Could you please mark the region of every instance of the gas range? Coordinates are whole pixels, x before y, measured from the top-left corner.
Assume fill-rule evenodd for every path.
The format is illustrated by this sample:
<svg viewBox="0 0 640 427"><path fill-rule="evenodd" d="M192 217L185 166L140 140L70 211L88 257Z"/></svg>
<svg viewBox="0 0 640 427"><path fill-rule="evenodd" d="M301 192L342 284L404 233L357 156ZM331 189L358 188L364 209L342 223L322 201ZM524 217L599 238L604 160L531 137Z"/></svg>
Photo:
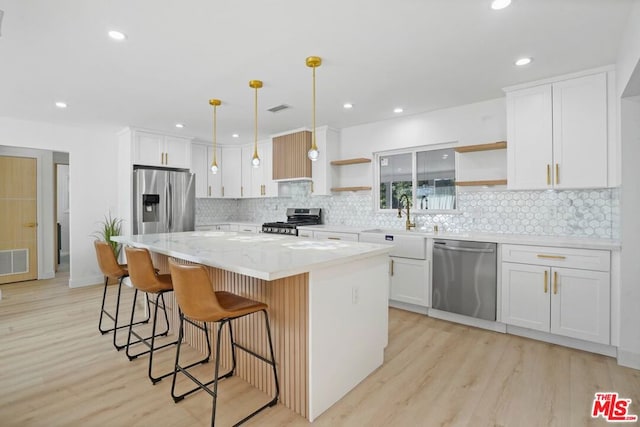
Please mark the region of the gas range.
<svg viewBox="0 0 640 427"><path fill-rule="evenodd" d="M321 224L321 208L288 208L286 212L287 216L287 222L278 222L264 223L262 229L262 233L283 234L297 236L298 232L297 227L305 225L314 225Z"/></svg>

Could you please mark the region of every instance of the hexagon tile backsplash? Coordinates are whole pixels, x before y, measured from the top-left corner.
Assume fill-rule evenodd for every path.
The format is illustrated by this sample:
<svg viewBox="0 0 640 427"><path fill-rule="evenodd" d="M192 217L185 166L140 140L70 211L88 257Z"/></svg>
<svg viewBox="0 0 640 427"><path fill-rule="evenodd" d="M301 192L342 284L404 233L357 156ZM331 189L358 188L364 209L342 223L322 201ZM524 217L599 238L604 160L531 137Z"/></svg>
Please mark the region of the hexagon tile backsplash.
<svg viewBox="0 0 640 427"><path fill-rule="evenodd" d="M416 227L430 230L437 224L442 231L457 231L561 236L565 237L620 238L620 193L618 189L599 189L595 190L533 191L462 191L458 193L458 214L428 214L418 213L415 217ZM323 209L324 224L351 226L358 228L380 228L403 229L405 219L398 219L396 213L384 213L374 212L371 192L342 193L331 196L309 196L309 182L299 182L290 184L290 197L233 200L215 199L198 199L196 224L234 220L261 223L271 221L285 221L287 207L319 207Z"/></svg>

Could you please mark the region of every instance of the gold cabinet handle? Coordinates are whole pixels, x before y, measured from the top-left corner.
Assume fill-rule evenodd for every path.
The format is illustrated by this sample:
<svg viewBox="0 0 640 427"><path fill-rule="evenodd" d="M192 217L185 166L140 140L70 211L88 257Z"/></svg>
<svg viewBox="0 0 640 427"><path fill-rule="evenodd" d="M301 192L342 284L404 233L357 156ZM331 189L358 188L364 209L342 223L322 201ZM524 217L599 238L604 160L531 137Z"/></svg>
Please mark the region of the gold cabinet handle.
<svg viewBox="0 0 640 427"><path fill-rule="evenodd" d="M546 294L548 291L548 272L546 269L544 272L544 293Z"/></svg>
<svg viewBox="0 0 640 427"><path fill-rule="evenodd" d="M24 227L31 228L35 228L37 225L37 223L35 222L30 222L23 224Z"/></svg>
<svg viewBox="0 0 640 427"><path fill-rule="evenodd" d="M553 259L562 260L566 259L566 256L555 255L537 254L538 259L539 258L546 259Z"/></svg>
<svg viewBox="0 0 640 427"><path fill-rule="evenodd" d="M337 237L327 237L327 239L332 240L341 240L341 238Z"/></svg>
<svg viewBox="0 0 640 427"><path fill-rule="evenodd" d="M168 153L165 153L165 165L168 165Z"/></svg>
<svg viewBox="0 0 640 427"><path fill-rule="evenodd" d="M394 274L394 261L392 258L390 261L390 275L393 276Z"/></svg>
<svg viewBox="0 0 640 427"><path fill-rule="evenodd" d="M557 271L554 271L554 275L553 292L555 294L557 294L558 279L558 275Z"/></svg>
<svg viewBox="0 0 640 427"><path fill-rule="evenodd" d="M208 195L210 198L211 194L211 187L209 184L208 189Z"/></svg>
<svg viewBox="0 0 640 427"><path fill-rule="evenodd" d="M241 197L243 197L243 186L241 186Z"/></svg>
<svg viewBox="0 0 640 427"><path fill-rule="evenodd" d="M560 184L559 173L559 165L557 162L555 165L555 182L556 184Z"/></svg>
<svg viewBox="0 0 640 427"><path fill-rule="evenodd" d="M311 188L310 190L312 194L314 191L314 183L315 182L311 181Z"/></svg>
<svg viewBox="0 0 640 427"><path fill-rule="evenodd" d="M224 197L224 187L223 185L221 189L222 197Z"/></svg>
<svg viewBox="0 0 640 427"><path fill-rule="evenodd" d="M551 165L549 164L547 164L547 185L551 185Z"/></svg>

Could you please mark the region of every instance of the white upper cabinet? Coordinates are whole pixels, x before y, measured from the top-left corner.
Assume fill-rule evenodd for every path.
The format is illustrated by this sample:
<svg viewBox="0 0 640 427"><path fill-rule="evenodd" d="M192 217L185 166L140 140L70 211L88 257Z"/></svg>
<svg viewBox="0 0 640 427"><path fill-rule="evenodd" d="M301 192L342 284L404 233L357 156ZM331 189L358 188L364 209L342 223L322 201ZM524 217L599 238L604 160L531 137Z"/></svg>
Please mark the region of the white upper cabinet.
<svg viewBox="0 0 640 427"><path fill-rule="evenodd" d="M247 198L274 197L278 195L278 184L272 180L272 143L270 139L262 141L257 144L258 155L260 159L260 166L256 168L252 167L252 161L254 150L253 144L242 147L242 197Z"/></svg>
<svg viewBox="0 0 640 427"><path fill-rule="evenodd" d="M245 167L242 163L242 148L239 146L221 146L222 162L219 162L222 178L222 197L227 198L238 198L242 197L242 168ZM245 166L250 168L250 165Z"/></svg>
<svg viewBox="0 0 640 427"><path fill-rule="evenodd" d="M333 185L333 174L331 166L331 161L336 159L340 135L337 131L326 126L316 128L316 142L319 152L319 158L314 162L312 162L312 184L311 195L318 196L331 195L331 189Z"/></svg>
<svg viewBox="0 0 640 427"><path fill-rule="evenodd" d="M191 165L191 139L164 135L161 134L137 130L133 132L133 164L140 165L181 168L189 169Z"/></svg>
<svg viewBox="0 0 640 427"><path fill-rule="evenodd" d="M217 174L213 174L210 169L212 159L213 149L211 146L194 143L191 150L191 170L196 176L196 198L202 198L213 197L217 198L222 197L222 180L220 167ZM218 147L217 161L220 166L221 163L221 151Z"/></svg>
<svg viewBox="0 0 640 427"><path fill-rule="evenodd" d="M606 187L608 183L609 124L607 72L554 82L507 92L508 178L508 189L565 189Z"/></svg>

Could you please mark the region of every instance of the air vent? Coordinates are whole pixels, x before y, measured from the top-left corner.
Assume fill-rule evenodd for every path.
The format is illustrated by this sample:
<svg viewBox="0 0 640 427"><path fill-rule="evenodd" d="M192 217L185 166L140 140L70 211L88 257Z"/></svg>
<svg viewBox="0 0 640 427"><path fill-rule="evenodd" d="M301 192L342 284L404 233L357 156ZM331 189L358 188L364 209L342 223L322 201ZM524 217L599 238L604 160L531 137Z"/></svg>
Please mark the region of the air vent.
<svg viewBox="0 0 640 427"><path fill-rule="evenodd" d="M28 249L18 249L16 250L10 250L0 251L0 276L14 274L27 273L29 264L28 257Z"/></svg>
<svg viewBox="0 0 640 427"><path fill-rule="evenodd" d="M267 110L273 113L281 112L280 111L291 108L290 106L285 104L281 104L270 108Z"/></svg>

